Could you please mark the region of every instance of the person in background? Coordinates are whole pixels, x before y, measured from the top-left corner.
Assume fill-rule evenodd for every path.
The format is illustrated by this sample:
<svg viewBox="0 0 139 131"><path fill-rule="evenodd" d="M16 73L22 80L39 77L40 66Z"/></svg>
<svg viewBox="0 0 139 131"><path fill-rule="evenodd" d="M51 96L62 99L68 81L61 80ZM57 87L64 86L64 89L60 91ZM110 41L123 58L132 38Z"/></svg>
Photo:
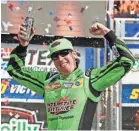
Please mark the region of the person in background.
<svg viewBox="0 0 139 131"><path fill-rule="evenodd" d="M20 42L18 46L12 51L10 57L7 70L11 77L19 83L41 95L44 97L44 103L46 107L48 130L91 130L93 119L97 104L100 100L102 92L107 88L119 81L125 74L129 72L132 67L134 63L134 58L129 50L125 44L123 40L121 40L115 36L114 32L102 24L100 23L95 23L89 29L90 33L94 36L100 36L100 35L104 36L113 52L116 58L116 59L112 61L108 64L102 67L90 70L85 74L79 67L77 59L77 52L73 48L72 43L68 40L64 38L56 40L50 44L49 49L50 53L48 57L53 60L54 64L58 71L57 73L47 72L39 72L31 70L27 70L25 67L25 58L27 53L27 49L30 41L25 40L24 37L26 34L26 29L22 25L18 34L18 38ZM34 31L32 28L32 34L29 40L33 37Z"/></svg>

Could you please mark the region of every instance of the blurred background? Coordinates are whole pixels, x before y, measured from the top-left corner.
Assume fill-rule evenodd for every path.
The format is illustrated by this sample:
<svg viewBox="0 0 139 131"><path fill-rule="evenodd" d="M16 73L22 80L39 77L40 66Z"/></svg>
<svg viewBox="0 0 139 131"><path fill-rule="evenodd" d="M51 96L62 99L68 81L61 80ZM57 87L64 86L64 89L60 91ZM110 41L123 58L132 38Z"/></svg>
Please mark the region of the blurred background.
<svg viewBox="0 0 139 131"><path fill-rule="evenodd" d="M85 1L31 1L19 0L15 1L1 0L1 130L4 131L5 129L14 130L10 122L12 118L23 120L19 122L22 124L25 120L27 121L26 126L29 126L30 124L39 125L40 130L44 131L47 127L44 101L42 96L39 95L27 88L19 84L10 77L7 72L7 63L9 59L9 54L19 43L16 35L19 30L20 23L23 23L26 17L30 16L34 18L34 26L36 29L36 33L29 45L25 66L31 69L38 71L56 71L54 65L50 59L46 59L48 54L47 46L55 39L65 37L73 42L74 47L80 54L80 67L85 71L91 68L101 67L114 59L113 55L106 41L102 36L94 37L89 34L89 28L93 23L98 22L105 24L108 27L115 32L118 37L122 38L135 57L136 61L131 71L119 82L108 89L102 94L102 98L98 105L92 126L92 130L139 130L139 0L125 0Z"/></svg>

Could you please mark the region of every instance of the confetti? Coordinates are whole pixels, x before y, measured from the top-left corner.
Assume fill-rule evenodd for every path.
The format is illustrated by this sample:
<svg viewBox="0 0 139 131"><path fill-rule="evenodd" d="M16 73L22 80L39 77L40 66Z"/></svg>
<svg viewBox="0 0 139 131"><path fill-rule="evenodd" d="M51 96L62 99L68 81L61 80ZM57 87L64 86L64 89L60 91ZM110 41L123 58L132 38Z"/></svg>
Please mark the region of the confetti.
<svg viewBox="0 0 139 131"><path fill-rule="evenodd" d="M19 2L20 5L23 5L23 2L25 1L21 0Z"/></svg>
<svg viewBox="0 0 139 131"><path fill-rule="evenodd" d="M82 13L86 10L85 9L83 6L80 11L80 13Z"/></svg>
<svg viewBox="0 0 139 131"><path fill-rule="evenodd" d="M55 16L53 20L56 22L57 22L61 19L59 17Z"/></svg>
<svg viewBox="0 0 139 131"><path fill-rule="evenodd" d="M21 17L22 20L24 20L24 17Z"/></svg>
<svg viewBox="0 0 139 131"><path fill-rule="evenodd" d="M20 117L20 116L21 115L17 114L14 116L16 119Z"/></svg>
<svg viewBox="0 0 139 131"><path fill-rule="evenodd" d="M11 11L13 11L13 4L10 3L9 6L8 6Z"/></svg>
<svg viewBox="0 0 139 131"><path fill-rule="evenodd" d="M42 8L38 8L38 11L40 11L44 8L40 7Z"/></svg>
<svg viewBox="0 0 139 131"><path fill-rule="evenodd" d="M89 6L85 6L85 10L87 10Z"/></svg>
<svg viewBox="0 0 139 131"><path fill-rule="evenodd" d="M51 24L47 24L48 27L51 27Z"/></svg>
<svg viewBox="0 0 139 131"><path fill-rule="evenodd" d="M96 21L92 21L92 24L96 23L94 22Z"/></svg>
<svg viewBox="0 0 139 131"><path fill-rule="evenodd" d="M114 19L114 15L112 14L110 14L110 18L113 19Z"/></svg>
<svg viewBox="0 0 139 131"><path fill-rule="evenodd" d="M15 7L16 11L20 10L20 8L19 7Z"/></svg>
<svg viewBox="0 0 139 131"><path fill-rule="evenodd" d="M60 25L57 25L57 27L60 27Z"/></svg>
<svg viewBox="0 0 139 131"><path fill-rule="evenodd" d="M52 16L53 15L53 11L49 12L49 15Z"/></svg>
<svg viewBox="0 0 139 131"><path fill-rule="evenodd" d="M45 48L46 48L46 43L43 42L42 47Z"/></svg>
<svg viewBox="0 0 139 131"><path fill-rule="evenodd" d="M96 111L95 113L95 116L98 117L99 117L99 115Z"/></svg>
<svg viewBox="0 0 139 131"><path fill-rule="evenodd" d="M116 107L120 107L120 103L116 103Z"/></svg>
<svg viewBox="0 0 139 131"><path fill-rule="evenodd" d="M36 114L37 113L40 111L36 110Z"/></svg>
<svg viewBox="0 0 139 131"><path fill-rule="evenodd" d="M46 33L49 33L49 28L45 28Z"/></svg>
<svg viewBox="0 0 139 131"><path fill-rule="evenodd" d="M100 18L98 15L95 19L95 22L97 22L101 19Z"/></svg>
<svg viewBox="0 0 139 131"><path fill-rule="evenodd" d="M72 31L73 30L71 25L70 27L69 25L69 29Z"/></svg>
<svg viewBox="0 0 139 131"><path fill-rule="evenodd" d="M68 16L70 18L72 18L72 14L69 13Z"/></svg>
<svg viewBox="0 0 139 131"><path fill-rule="evenodd" d="M72 24L71 20L67 20L66 23L67 24Z"/></svg>
<svg viewBox="0 0 139 131"><path fill-rule="evenodd" d="M99 123L99 127L103 126L102 125L102 123Z"/></svg>
<svg viewBox="0 0 139 131"><path fill-rule="evenodd" d="M99 117L102 119L105 119L107 116L108 115L104 115Z"/></svg>
<svg viewBox="0 0 139 131"><path fill-rule="evenodd" d="M28 12L31 12L32 11L32 7L28 7Z"/></svg>

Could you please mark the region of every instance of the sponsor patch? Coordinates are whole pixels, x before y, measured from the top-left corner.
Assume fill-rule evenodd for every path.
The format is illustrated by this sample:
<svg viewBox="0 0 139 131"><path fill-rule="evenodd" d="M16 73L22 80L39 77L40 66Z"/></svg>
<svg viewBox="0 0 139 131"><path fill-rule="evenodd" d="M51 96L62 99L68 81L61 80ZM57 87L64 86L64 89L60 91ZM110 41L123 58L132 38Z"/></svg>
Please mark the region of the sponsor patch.
<svg viewBox="0 0 139 131"><path fill-rule="evenodd" d="M66 97L62 98L59 100L55 102L49 103L47 104L48 110L49 113L54 114L56 115L61 114L68 112L74 108L74 107L77 103L77 99L69 100L69 97Z"/></svg>
<svg viewBox="0 0 139 131"><path fill-rule="evenodd" d="M45 89L48 90L50 89L51 85L48 84L48 86L47 84Z"/></svg>
<svg viewBox="0 0 139 131"><path fill-rule="evenodd" d="M73 84L74 83L64 83L64 87L67 88L71 88Z"/></svg>
<svg viewBox="0 0 139 131"><path fill-rule="evenodd" d="M47 84L45 88L48 92L48 90L56 89L61 87L61 84L59 83L53 83L55 84L50 85L52 84Z"/></svg>
<svg viewBox="0 0 139 131"><path fill-rule="evenodd" d="M72 85L72 88L78 88L83 87L83 78L82 78L78 80Z"/></svg>
<svg viewBox="0 0 139 131"><path fill-rule="evenodd" d="M75 84L76 86L80 86L80 82L78 80Z"/></svg>
<svg viewBox="0 0 139 131"><path fill-rule="evenodd" d="M120 55L115 45L113 47L112 45L112 50L115 57L119 57Z"/></svg>
<svg viewBox="0 0 139 131"><path fill-rule="evenodd" d="M53 89L56 89L61 87L61 84L60 83L56 83L52 85Z"/></svg>

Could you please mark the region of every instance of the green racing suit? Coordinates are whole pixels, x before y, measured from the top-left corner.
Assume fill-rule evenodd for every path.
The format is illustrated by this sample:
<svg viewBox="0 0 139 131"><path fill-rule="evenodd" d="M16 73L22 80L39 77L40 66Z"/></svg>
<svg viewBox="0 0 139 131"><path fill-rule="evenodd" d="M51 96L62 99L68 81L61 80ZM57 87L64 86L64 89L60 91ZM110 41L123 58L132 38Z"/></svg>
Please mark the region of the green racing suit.
<svg viewBox="0 0 139 131"><path fill-rule="evenodd" d="M131 53L126 46L122 40L118 39L112 31L105 35L105 37L108 41L111 48L116 57L116 59L112 61L108 64L102 67L90 70L87 75L82 71L79 67L67 77L63 79L60 73L45 72L29 70L24 66L27 48L20 45L15 48L11 53L10 58L8 65L7 71L12 77L15 80L19 83L29 88L44 97L44 102L46 106L47 119L48 129L51 130L91 130L92 124L93 119L97 104L100 99L100 95L102 91L114 84L122 78L132 67L134 63L134 59Z"/></svg>

